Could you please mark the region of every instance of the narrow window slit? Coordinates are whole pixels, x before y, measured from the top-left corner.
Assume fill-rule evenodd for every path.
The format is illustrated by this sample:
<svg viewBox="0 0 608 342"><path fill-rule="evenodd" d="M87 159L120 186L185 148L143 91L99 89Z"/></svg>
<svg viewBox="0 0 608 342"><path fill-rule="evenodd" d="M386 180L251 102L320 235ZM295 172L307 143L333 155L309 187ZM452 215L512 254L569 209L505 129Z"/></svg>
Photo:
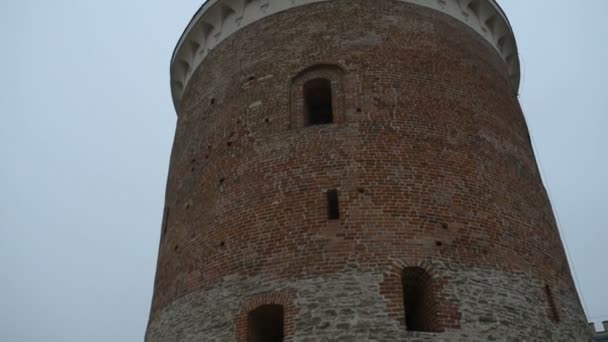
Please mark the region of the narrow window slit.
<svg viewBox="0 0 608 342"><path fill-rule="evenodd" d="M332 92L331 84L330 80L322 78L316 78L305 83L303 91L304 92L305 118L305 126L328 124L333 123L333 115Z"/></svg>
<svg viewBox="0 0 608 342"><path fill-rule="evenodd" d="M284 338L284 308L280 305L273 304L271 305L264 305L259 307L248 314L248 335L247 342L283 342Z"/></svg>
<svg viewBox="0 0 608 342"><path fill-rule="evenodd" d="M560 319L559 313L556 305L551 287L549 285L545 285L545 293L549 308L549 317L553 322L557 323L561 320Z"/></svg>
<svg viewBox="0 0 608 342"><path fill-rule="evenodd" d="M340 217L339 210L339 206L338 191L334 189L332 190L328 190L327 193L327 199L328 219L331 220L338 220Z"/></svg>
<svg viewBox="0 0 608 342"><path fill-rule="evenodd" d="M168 223L170 211L170 209L169 207L165 207L162 224L162 234L161 238L165 236L167 232L168 227Z"/></svg>

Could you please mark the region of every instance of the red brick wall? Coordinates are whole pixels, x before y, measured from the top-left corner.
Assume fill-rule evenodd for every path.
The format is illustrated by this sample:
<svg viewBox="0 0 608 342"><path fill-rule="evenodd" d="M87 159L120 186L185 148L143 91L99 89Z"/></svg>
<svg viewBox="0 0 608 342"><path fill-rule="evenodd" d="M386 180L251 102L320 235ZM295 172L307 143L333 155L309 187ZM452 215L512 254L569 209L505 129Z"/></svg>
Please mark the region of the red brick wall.
<svg viewBox="0 0 608 342"><path fill-rule="evenodd" d="M405 260L412 265L429 260L475 268L525 274L577 298L550 206L538 172L521 108L500 57L477 33L453 19L431 10L394 1L339 0L305 6L274 15L242 29L213 49L189 85L180 110L167 187L166 205L170 208L167 233L160 243L159 259L151 317L177 299L191 292L221 286L225 276L258 277L270 281L303 279L341 272L346 266L366 270L391 270L394 260ZM324 74L332 80L337 117L333 125L302 127L300 88L306 78ZM328 221L325 195L327 189L339 189L340 221ZM403 318L400 286L385 287L388 310ZM444 306L451 308L440 318L446 327L458 327L460 316L451 299L445 299Z"/></svg>

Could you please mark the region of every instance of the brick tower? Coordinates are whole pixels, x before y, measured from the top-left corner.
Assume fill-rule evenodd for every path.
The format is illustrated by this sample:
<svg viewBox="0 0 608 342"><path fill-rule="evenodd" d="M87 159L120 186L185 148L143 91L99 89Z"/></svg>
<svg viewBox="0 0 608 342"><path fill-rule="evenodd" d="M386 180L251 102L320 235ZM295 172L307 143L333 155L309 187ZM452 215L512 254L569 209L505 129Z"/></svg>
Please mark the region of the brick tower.
<svg viewBox="0 0 608 342"><path fill-rule="evenodd" d="M589 341L590 336L551 208L536 165L523 113L518 102L519 64L515 41L508 20L494 0L207 0L182 35L171 61L171 84L178 120L170 166L153 301L146 342L408 341Z"/></svg>

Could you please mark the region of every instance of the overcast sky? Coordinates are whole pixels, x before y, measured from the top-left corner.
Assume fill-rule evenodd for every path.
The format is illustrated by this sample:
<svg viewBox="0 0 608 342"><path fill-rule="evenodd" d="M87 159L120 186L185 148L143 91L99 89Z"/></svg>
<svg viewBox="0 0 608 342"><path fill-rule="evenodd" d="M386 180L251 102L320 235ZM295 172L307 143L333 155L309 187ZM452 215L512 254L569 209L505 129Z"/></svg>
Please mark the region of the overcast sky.
<svg viewBox="0 0 608 342"><path fill-rule="evenodd" d="M127 342L142 341L151 299L169 156L176 120L169 89L169 62L175 43L202 0L161 1L157 0L0 0L0 37L3 43L0 66L0 342ZM608 127L608 33L606 0L501 0L516 33L523 67L521 98L545 182L550 193L588 315L596 321L608 318L608 228L607 131Z"/></svg>

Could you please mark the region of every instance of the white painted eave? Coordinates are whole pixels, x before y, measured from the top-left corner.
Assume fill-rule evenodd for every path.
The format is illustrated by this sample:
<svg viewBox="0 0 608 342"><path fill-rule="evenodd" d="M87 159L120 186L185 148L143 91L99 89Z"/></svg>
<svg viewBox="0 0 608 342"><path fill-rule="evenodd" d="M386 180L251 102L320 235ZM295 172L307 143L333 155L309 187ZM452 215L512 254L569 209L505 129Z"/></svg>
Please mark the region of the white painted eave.
<svg viewBox="0 0 608 342"><path fill-rule="evenodd" d="M293 8L313 3L332 0L208 0L202 6L189 23L181 37L174 51L171 62L171 89L175 107L178 111L179 103L190 79L198 67L213 48L233 33L246 26L273 14ZM516 93L519 87L520 75L520 65L516 43L512 29L506 16L495 0L398 0L404 2L416 4L437 10L453 17L466 24L478 33L491 44L506 63Z"/></svg>

